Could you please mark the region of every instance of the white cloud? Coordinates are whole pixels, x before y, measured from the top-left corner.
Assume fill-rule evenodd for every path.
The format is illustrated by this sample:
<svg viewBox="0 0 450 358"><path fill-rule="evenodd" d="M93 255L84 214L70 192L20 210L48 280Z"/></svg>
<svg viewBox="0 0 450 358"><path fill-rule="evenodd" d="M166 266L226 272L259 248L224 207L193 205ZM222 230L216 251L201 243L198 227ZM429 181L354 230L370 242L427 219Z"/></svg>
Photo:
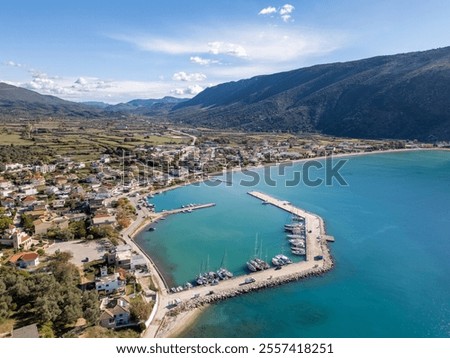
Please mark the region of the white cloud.
<svg viewBox="0 0 450 358"><path fill-rule="evenodd" d="M288 22L291 20L293 11L296 10L294 6L290 4L286 4L282 6L282 7L278 9L272 6L268 6L268 7L262 9L258 14L259 15L266 15L279 14L281 18L284 22Z"/></svg>
<svg viewBox="0 0 450 358"><path fill-rule="evenodd" d="M291 15L295 8L294 6L289 4L284 4L279 11L279 13L284 22L288 22L291 19L292 15Z"/></svg>
<svg viewBox="0 0 450 358"><path fill-rule="evenodd" d="M203 38L204 34L203 33L200 39L195 39L196 36L192 36L191 40L175 39L169 39L159 38L151 36L147 37L139 36L118 36L112 37L117 40L124 41L132 44L142 50L152 52L158 52L172 55L189 54L195 53L202 54L206 54L207 53L215 55L223 54L235 57L246 57L247 55L245 48L242 45L226 41L208 40ZM205 63L201 57L193 57L193 61L199 61ZM208 34L208 38L220 37L220 35Z"/></svg>
<svg viewBox="0 0 450 358"><path fill-rule="evenodd" d="M112 85L106 81L102 80L98 78L90 78L80 77L76 80L75 80L70 88L78 92L97 92L95 91L111 88Z"/></svg>
<svg viewBox="0 0 450 358"><path fill-rule="evenodd" d="M196 85L189 86L186 88L178 88L171 91L172 94L174 95L181 96L190 95L190 96L194 95L194 96L203 91L205 89L204 88L196 84Z"/></svg>
<svg viewBox="0 0 450 358"><path fill-rule="evenodd" d="M267 7L262 9L258 14L259 15L265 15L272 14L277 12L277 9L275 7L269 6Z"/></svg>
<svg viewBox="0 0 450 358"><path fill-rule="evenodd" d="M206 80L207 76L205 74L199 73L187 73L182 71L173 74L172 79L178 81L184 81L191 82L196 81L198 82Z"/></svg>
<svg viewBox="0 0 450 358"><path fill-rule="evenodd" d="M211 64L216 64L220 63L218 60L208 59L203 58L199 56L191 56L190 59L191 63L193 63L198 64L203 66L207 66Z"/></svg>
<svg viewBox="0 0 450 358"><path fill-rule="evenodd" d="M72 78L68 77L50 76L48 74L34 70L27 71L31 77L29 81L19 82L7 81L9 84L25 88L47 95L53 95L67 100L76 101L104 101L110 103L114 103L123 102L138 98L159 98L168 95L172 93L173 85L173 81L129 81L103 80L99 78L91 77L78 77ZM199 89L195 86L188 88L183 95L188 96L198 93Z"/></svg>
<svg viewBox="0 0 450 358"><path fill-rule="evenodd" d="M200 43L194 40L185 40L180 38L174 39L151 36L139 36L119 35L111 36L111 38L129 43L144 51L165 53L174 55L190 53L207 53L208 48L206 43Z"/></svg>
<svg viewBox="0 0 450 358"><path fill-rule="evenodd" d="M39 93L53 95L69 95L74 93L70 88L63 85L61 81L57 81L58 78L54 77L50 77L45 73L38 71L32 70L34 71L30 71L32 77L31 81L20 84L21 86L31 90L38 91Z"/></svg>
<svg viewBox="0 0 450 358"><path fill-rule="evenodd" d="M231 56L239 57L243 58L248 56L246 51L244 47L238 44L220 41L216 41L212 42L208 43L210 53L215 55L224 54Z"/></svg>
<svg viewBox="0 0 450 358"><path fill-rule="evenodd" d="M8 61L3 62L3 65L12 67L16 67L20 68L24 66L24 65L21 64L10 60Z"/></svg>
<svg viewBox="0 0 450 358"><path fill-rule="evenodd" d="M87 85L88 83L88 82L85 78L81 77L77 79L74 83L80 85Z"/></svg>
<svg viewBox="0 0 450 358"><path fill-rule="evenodd" d="M280 15L282 15L291 14L295 9L295 7L293 5L289 4L284 4L279 11Z"/></svg>

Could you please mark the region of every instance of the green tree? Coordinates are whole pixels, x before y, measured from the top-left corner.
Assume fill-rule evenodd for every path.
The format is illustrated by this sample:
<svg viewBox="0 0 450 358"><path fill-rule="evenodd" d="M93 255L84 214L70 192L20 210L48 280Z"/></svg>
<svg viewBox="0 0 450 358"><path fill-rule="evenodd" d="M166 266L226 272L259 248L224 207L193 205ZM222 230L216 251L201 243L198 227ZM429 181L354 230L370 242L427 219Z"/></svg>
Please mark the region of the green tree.
<svg viewBox="0 0 450 358"><path fill-rule="evenodd" d="M137 297L132 300L130 309L131 317L134 321L146 321L149 316L150 315L152 306L143 301L141 297Z"/></svg>
<svg viewBox="0 0 450 358"><path fill-rule="evenodd" d="M46 324L45 322L39 330L40 336L40 337L45 338L55 338L55 333L53 329L53 325L52 322L46 322Z"/></svg>
<svg viewBox="0 0 450 358"><path fill-rule="evenodd" d="M23 213L21 217L23 228L24 226L25 231L31 234L34 233L34 228L33 219L30 215L24 214Z"/></svg>
<svg viewBox="0 0 450 358"><path fill-rule="evenodd" d="M69 229L74 236L75 239L78 239L85 238L87 234L86 225L85 221L77 221L69 224Z"/></svg>
<svg viewBox="0 0 450 358"><path fill-rule="evenodd" d="M7 229L8 229L9 226L13 224L13 222L12 218L5 216L0 216L0 232L2 232Z"/></svg>
<svg viewBox="0 0 450 358"><path fill-rule="evenodd" d="M74 286L67 286L62 292L62 300L58 303L61 310L61 313L58 318L58 325L64 326L74 324L78 318L82 317L81 291Z"/></svg>
<svg viewBox="0 0 450 358"><path fill-rule="evenodd" d="M93 291L87 291L83 292L82 300L83 312L83 316L86 320L88 324L93 325L97 322L100 316L100 311L98 295L96 291L92 290Z"/></svg>
<svg viewBox="0 0 450 358"><path fill-rule="evenodd" d="M41 296L36 299L34 307L34 317L37 319L38 323L43 324L49 321L57 321L57 320L61 313L61 310L58 305L57 302L45 296Z"/></svg>

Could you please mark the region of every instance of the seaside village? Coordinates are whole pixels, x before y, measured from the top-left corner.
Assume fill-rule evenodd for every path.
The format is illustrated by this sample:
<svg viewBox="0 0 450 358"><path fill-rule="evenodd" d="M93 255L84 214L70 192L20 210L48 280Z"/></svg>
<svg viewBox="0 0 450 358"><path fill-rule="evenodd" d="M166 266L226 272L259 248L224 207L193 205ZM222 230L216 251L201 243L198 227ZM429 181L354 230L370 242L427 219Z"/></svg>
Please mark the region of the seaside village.
<svg viewBox="0 0 450 358"><path fill-rule="evenodd" d="M139 146L134 149L111 154L102 154L95 160L80 162L65 156L58 156L42 163L27 157L27 162L0 162L0 305L0 335L18 337L86 336L86 327L94 327L105 335L118 328L137 327L142 331L151 319L158 289L153 279L148 259L131 241L134 235L152 220L154 209L144 198L165 188L206 178L212 173L238 166L256 165L320 156L327 154L354 153L393 148L392 143L380 144L377 148L370 143L341 140L333 144L321 145L312 140L300 144L280 141L274 142L265 139L234 146L211 140L198 141L195 145L180 144L153 146ZM413 148L417 143L403 142L400 147Z"/></svg>

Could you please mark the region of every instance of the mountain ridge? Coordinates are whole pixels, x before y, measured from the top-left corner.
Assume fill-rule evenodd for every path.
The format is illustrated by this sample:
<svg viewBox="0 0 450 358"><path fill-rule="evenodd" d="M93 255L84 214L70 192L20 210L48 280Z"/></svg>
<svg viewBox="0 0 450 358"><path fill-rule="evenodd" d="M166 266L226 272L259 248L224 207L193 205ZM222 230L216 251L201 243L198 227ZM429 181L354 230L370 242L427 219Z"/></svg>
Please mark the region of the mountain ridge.
<svg viewBox="0 0 450 358"><path fill-rule="evenodd" d="M75 103L0 82L0 115L13 117L20 116L59 116L67 118L132 118L136 115L149 117L155 120L164 120L196 126L253 131L316 132L341 137L435 140L450 140L450 77L450 46L432 50L374 57L360 60L323 64L220 84L206 89L191 99L168 97L160 99L137 99L114 105L97 102Z"/></svg>
<svg viewBox="0 0 450 358"><path fill-rule="evenodd" d="M313 66L269 75L257 76L247 79L222 84L206 89L191 100L176 105L169 115L172 120L192 124L195 117L195 124L213 127L268 131L277 130L297 132L302 131L317 131L331 135L370 138L393 138L408 139L415 138L425 140L431 138L450 139L450 100L446 95L450 90L450 46L439 49L394 55L372 57L367 59Z"/></svg>

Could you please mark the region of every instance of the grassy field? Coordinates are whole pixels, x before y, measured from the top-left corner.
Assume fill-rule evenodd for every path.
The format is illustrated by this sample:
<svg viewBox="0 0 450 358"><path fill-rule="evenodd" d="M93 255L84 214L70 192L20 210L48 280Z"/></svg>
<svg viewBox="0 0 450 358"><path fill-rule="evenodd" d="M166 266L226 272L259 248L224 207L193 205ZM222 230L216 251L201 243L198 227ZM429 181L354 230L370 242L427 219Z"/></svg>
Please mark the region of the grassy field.
<svg viewBox="0 0 450 358"><path fill-rule="evenodd" d="M0 134L0 145L12 145L10 144L17 145L32 145L34 141L22 139L20 133L13 133L9 134L4 132Z"/></svg>
<svg viewBox="0 0 450 358"><path fill-rule="evenodd" d="M0 125L0 145L32 146L38 150L40 148L50 150L57 155L68 156L74 160L83 162L97 160L101 154L108 150L115 150L120 147L131 151L140 146L152 146L170 144L180 144L189 143L191 139L187 137L173 135L162 126L152 126L141 122L121 124L113 121L68 121L48 120L50 121L5 123ZM31 126L31 140L22 139L22 131ZM126 127L126 129L117 129L120 127Z"/></svg>

